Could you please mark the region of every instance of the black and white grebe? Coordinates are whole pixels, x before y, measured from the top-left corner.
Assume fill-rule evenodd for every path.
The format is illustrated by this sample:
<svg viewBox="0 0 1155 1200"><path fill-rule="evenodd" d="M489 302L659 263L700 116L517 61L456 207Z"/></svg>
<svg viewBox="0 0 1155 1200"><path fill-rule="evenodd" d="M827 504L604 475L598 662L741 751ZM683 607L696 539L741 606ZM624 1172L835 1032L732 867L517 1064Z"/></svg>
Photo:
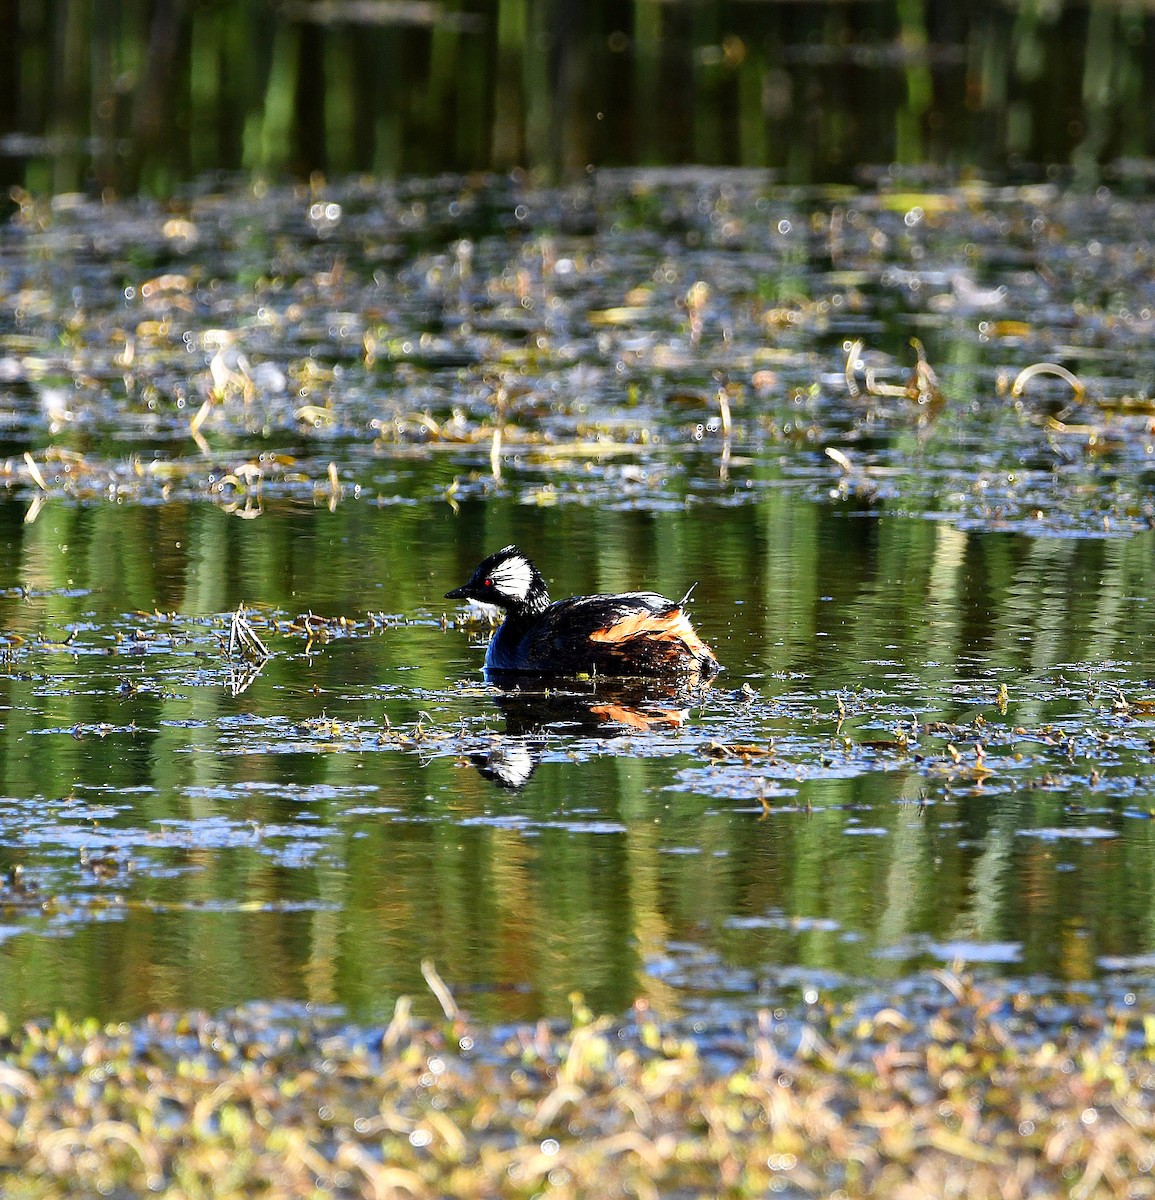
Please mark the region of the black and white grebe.
<svg viewBox="0 0 1155 1200"><path fill-rule="evenodd" d="M614 676L693 676L708 681L720 668L710 648L697 635L684 609L685 601L675 602L651 591L572 597L551 603L545 581L530 560L516 546L507 546L484 560L465 584L446 593L446 598L471 599L501 607L506 617L493 635L486 654L485 667L488 672L533 673L564 676L585 673Z"/></svg>

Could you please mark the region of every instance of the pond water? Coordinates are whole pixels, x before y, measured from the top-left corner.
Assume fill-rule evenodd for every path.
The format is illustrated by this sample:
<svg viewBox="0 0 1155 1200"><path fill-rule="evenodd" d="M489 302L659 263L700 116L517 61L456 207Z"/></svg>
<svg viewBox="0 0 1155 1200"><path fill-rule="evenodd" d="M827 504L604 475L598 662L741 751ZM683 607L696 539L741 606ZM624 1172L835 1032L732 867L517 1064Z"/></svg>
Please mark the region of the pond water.
<svg viewBox="0 0 1155 1200"><path fill-rule="evenodd" d="M174 206L32 201L0 236L0 394L7 497L0 505L0 722L0 1009L19 1016L64 1008L108 1017L284 997L380 1017L402 992L426 994L420 961L430 958L466 1008L494 1020L567 1012L572 990L613 1011L644 995L665 1016L760 1005L785 991L903 978L960 959L992 972L1063 980L1146 972L1155 961L1155 530L1152 332L1152 204L1142 195L1067 195L1045 188L782 192L750 173L603 175L583 189L543 192L518 181L449 179L387 188L357 182L323 191L203 191ZM481 679L485 623L442 598L487 552L514 540L534 556L556 595L650 587L679 596L694 582L693 619L726 668L710 689L683 694L576 680L543 694L502 695ZM227 656L230 615L240 604L274 656L260 666ZM1011 389L1021 369L1047 359L1076 373L1079 388L1050 373Z"/></svg>

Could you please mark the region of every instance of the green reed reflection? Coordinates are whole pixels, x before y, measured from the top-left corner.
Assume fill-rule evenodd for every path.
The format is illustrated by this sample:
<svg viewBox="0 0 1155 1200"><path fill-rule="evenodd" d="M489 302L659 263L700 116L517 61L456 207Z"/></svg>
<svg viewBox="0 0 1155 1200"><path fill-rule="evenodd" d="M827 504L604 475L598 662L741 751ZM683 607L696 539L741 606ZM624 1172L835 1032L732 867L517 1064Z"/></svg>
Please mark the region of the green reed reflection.
<svg viewBox="0 0 1155 1200"><path fill-rule="evenodd" d="M472 0L435 6L294 3L272 9L256 0L227 5L111 6L81 0L68 5L19 5L15 33L0 50L0 68L12 84L4 93L9 180L39 191L65 192L91 186L169 194L185 179L217 169L280 173L371 171L392 175L525 167L580 178L589 166L693 162L776 168L794 183L847 179L859 166L967 164L994 171L1026 162L1068 164L1086 183L1113 159L1152 153L1146 113L1152 84L1145 48L1152 38L1152 17L1139 6L1038 4L956 6L933 0L896 0L870 5L764 2L548 4L539 0Z"/></svg>
<svg viewBox="0 0 1155 1200"><path fill-rule="evenodd" d="M1115 712L1115 687L1133 695L1155 671L1151 534L1116 540L1032 539L813 504L775 492L718 520L706 507L647 513L466 503L458 513L345 504L330 514L272 508L258 523L240 522L207 505L47 507L31 526L12 505L0 506L7 555L0 629L26 637L0 678L0 879L0 1007L14 1014L64 1007L113 1015L282 995L381 1015L400 992L422 992L419 961L431 956L472 1010L495 1019L564 1012L576 986L599 1006L620 1009L642 994L664 1013L772 986L782 970L846 978L901 976L914 964L960 954L1005 954L1011 969L1080 978L1105 957L1149 952L1155 914L1151 822L1141 815L1151 759ZM493 697L476 689L481 653L460 630L440 628L441 594L480 549L510 540L533 547L557 594L649 584L673 591L697 578L695 617L728 669L683 730L556 725L526 742L541 760L520 792L497 788L470 759L488 745L518 743ZM268 633L277 655L241 695L230 694L210 619L244 600L280 614L393 615L386 627L306 648L300 635ZM950 721L962 767L895 752L895 731L915 719L923 753L939 754L931 724ZM715 738L777 745L769 766L712 764L700 748ZM974 773L973 742L986 742L991 773ZM733 694L744 681L760 693L754 703ZM1004 721L997 704L999 682L1011 697Z"/></svg>

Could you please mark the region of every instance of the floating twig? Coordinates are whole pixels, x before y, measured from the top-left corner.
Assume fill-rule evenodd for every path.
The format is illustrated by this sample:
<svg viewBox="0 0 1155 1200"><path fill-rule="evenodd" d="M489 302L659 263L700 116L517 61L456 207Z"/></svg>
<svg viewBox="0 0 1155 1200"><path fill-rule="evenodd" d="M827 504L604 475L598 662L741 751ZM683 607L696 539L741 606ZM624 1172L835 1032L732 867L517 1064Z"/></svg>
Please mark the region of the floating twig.
<svg viewBox="0 0 1155 1200"><path fill-rule="evenodd" d="M262 662L273 656L261 640L246 617L244 605L240 604L232 616L227 654L231 660L238 651L241 657Z"/></svg>
<svg viewBox="0 0 1155 1200"><path fill-rule="evenodd" d="M190 436L202 454L207 457L210 453L210 447L201 429L214 405L214 397L209 396L190 420L189 424Z"/></svg>
<svg viewBox="0 0 1155 1200"><path fill-rule="evenodd" d="M718 389L717 397L720 411L722 437L728 440L731 436L731 411L726 388L723 386Z"/></svg>
<svg viewBox="0 0 1155 1200"><path fill-rule="evenodd" d="M37 464L29 452L25 452L23 458L32 479L42 491L48 492L48 486Z"/></svg>
<svg viewBox="0 0 1155 1200"><path fill-rule="evenodd" d="M944 398L941 391L937 374L929 362L923 345L918 337L911 337L910 344L917 356L915 371L908 386L908 393L911 399L922 405L940 405Z"/></svg>
<svg viewBox="0 0 1155 1200"><path fill-rule="evenodd" d="M504 385L498 381L493 389L491 397L494 409L494 429L490 452L490 461L491 469L495 482L501 483L501 452L503 437L503 431L509 397L509 393Z"/></svg>
<svg viewBox="0 0 1155 1200"><path fill-rule="evenodd" d="M190 434L195 438L206 420L214 405L214 400L210 395L202 404L198 410L189 421Z"/></svg>
<svg viewBox="0 0 1155 1200"><path fill-rule="evenodd" d="M31 525L36 521L47 500L45 493L37 493L33 498L31 503L23 519L24 525Z"/></svg>
<svg viewBox="0 0 1155 1200"><path fill-rule="evenodd" d="M1023 395L1027 382L1038 375L1045 374L1054 375L1066 382L1073 390L1077 398L1082 399L1085 394L1085 387L1079 378L1066 368L1056 363L1043 362L1030 365L1019 373L1012 385L1011 396L1017 398Z"/></svg>
<svg viewBox="0 0 1155 1200"><path fill-rule="evenodd" d="M461 1011L448 987L437 971L433 961L429 959L423 959L421 963L422 974L427 984L437 999L447 1019L454 1022L461 1019Z"/></svg>
<svg viewBox="0 0 1155 1200"><path fill-rule="evenodd" d="M330 461L327 471L327 476L329 496L328 507L331 512L335 511L338 504L343 497L343 487L341 483L338 468L335 461Z"/></svg>
<svg viewBox="0 0 1155 1200"><path fill-rule="evenodd" d="M861 365L860 357L864 347L863 339L856 339L850 343L847 349L847 356L844 371L849 395L854 399L861 393L857 382L856 375L857 371Z"/></svg>
<svg viewBox="0 0 1155 1200"><path fill-rule="evenodd" d="M490 452L490 459L491 471L496 482L501 480L501 463L500 459L502 438L502 427L498 424L494 429Z"/></svg>

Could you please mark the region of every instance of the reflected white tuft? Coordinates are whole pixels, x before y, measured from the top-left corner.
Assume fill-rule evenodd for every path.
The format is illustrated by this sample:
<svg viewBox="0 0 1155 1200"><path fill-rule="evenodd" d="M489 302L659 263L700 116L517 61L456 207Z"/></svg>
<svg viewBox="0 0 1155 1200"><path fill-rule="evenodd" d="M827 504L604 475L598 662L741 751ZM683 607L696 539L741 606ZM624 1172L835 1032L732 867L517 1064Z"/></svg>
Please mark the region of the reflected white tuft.
<svg viewBox="0 0 1155 1200"><path fill-rule="evenodd" d="M523 744L509 744L494 747L489 754L487 765L489 771L496 780L506 787L519 788L527 782L534 772L536 763L529 749Z"/></svg>
<svg viewBox="0 0 1155 1200"><path fill-rule="evenodd" d="M528 560L520 556L515 556L498 563L489 574L495 588L508 597L520 601L526 600L533 581L533 569Z"/></svg>

